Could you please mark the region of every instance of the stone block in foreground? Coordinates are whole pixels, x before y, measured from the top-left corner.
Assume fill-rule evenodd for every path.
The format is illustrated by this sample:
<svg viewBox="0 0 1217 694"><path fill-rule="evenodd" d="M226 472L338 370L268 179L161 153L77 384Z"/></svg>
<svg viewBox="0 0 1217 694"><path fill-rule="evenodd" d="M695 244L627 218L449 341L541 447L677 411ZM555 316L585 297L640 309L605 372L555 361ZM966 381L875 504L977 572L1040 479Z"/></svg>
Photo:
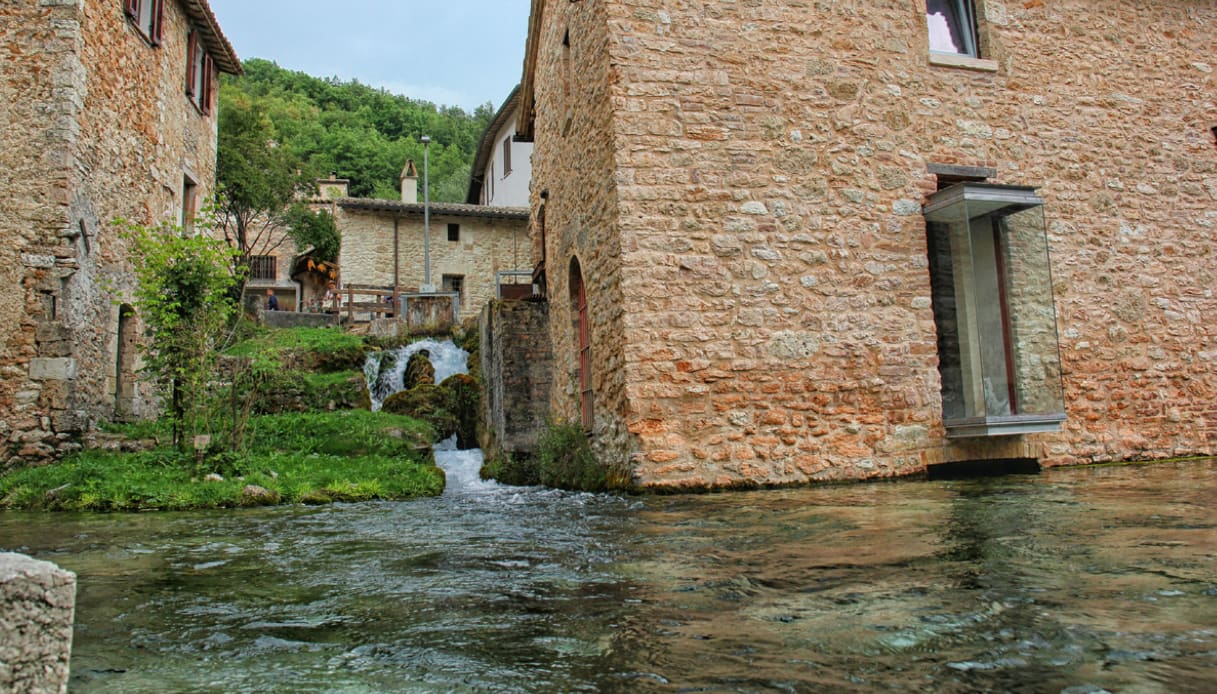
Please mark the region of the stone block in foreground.
<svg viewBox="0 0 1217 694"><path fill-rule="evenodd" d="M0 691L38 693L67 691L76 586L76 575L51 563L12 553L0 553L0 676Z"/></svg>

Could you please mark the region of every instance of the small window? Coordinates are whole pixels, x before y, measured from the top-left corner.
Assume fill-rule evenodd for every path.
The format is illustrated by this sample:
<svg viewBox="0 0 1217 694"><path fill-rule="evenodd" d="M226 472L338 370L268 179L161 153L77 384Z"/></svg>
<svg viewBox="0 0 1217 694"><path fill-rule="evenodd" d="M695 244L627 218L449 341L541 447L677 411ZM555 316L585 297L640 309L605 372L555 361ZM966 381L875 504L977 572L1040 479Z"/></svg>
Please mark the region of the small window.
<svg viewBox="0 0 1217 694"><path fill-rule="evenodd" d="M276 257L272 255L254 255L250 257L250 279L254 280L277 281Z"/></svg>
<svg viewBox="0 0 1217 694"><path fill-rule="evenodd" d="M510 174L512 170L511 151L512 138L510 135L502 142L503 173L504 177Z"/></svg>
<svg viewBox="0 0 1217 694"><path fill-rule="evenodd" d="M197 204L197 184L188 176L184 176L182 192L182 202L181 225L184 233L191 233L193 230Z"/></svg>
<svg viewBox="0 0 1217 694"><path fill-rule="evenodd" d="M950 437L1006 435L1058 430L1065 417L1059 351L1047 238L1041 199L1033 188L960 182L933 195L925 207L932 305L937 332L943 420Z"/></svg>
<svg viewBox="0 0 1217 694"><path fill-rule="evenodd" d="M953 54L972 57L979 57L974 5L973 0L927 0L927 10L926 14L930 51L937 53Z"/></svg>
<svg viewBox="0 0 1217 694"><path fill-rule="evenodd" d="M212 101L214 64L212 59L201 39L198 31L190 31L187 48L187 66L186 93L193 104L204 114L210 114Z"/></svg>
<svg viewBox="0 0 1217 694"><path fill-rule="evenodd" d="M129 22L136 27L148 42L155 46L160 45L162 38L163 8L164 0L124 0L124 12Z"/></svg>
<svg viewBox="0 0 1217 694"><path fill-rule="evenodd" d="M464 275L450 275L446 274L442 276L442 290L445 292L454 292L461 295L463 291Z"/></svg>
<svg viewBox="0 0 1217 694"><path fill-rule="evenodd" d="M456 242L460 241L460 225L457 223L447 223L447 229L448 241L452 242Z"/></svg>

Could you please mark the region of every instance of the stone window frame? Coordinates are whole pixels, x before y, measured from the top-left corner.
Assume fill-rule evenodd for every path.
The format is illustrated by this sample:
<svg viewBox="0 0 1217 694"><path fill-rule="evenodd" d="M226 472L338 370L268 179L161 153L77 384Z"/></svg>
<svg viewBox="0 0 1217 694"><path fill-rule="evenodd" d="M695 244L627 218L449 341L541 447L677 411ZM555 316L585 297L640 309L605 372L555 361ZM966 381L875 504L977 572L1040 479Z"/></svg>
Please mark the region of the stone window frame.
<svg viewBox="0 0 1217 694"><path fill-rule="evenodd" d="M961 19L972 29L968 35L969 45L965 45L965 52L950 52L935 50L929 47L929 4L935 0L927 0L922 4L925 8L923 15L926 21L926 36L929 64L935 66L957 68L986 72L996 72L999 67L997 61L984 57L991 53L991 43L987 26L982 20L985 15L984 0L944 0L965 16Z"/></svg>
<svg viewBox="0 0 1217 694"><path fill-rule="evenodd" d="M124 13L129 23L152 47L161 46L163 35L164 0L123 0Z"/></svg>
<svg viewBox="0 0 1217 694"><path fill-rule="evenodd" d="M185 93L191 102L201 114L207 115L211 113L214 94L214 81L213 77L215 70L213 59L200 38L200 32L193 29L189 32L187 44L187 69Z"/></svg>

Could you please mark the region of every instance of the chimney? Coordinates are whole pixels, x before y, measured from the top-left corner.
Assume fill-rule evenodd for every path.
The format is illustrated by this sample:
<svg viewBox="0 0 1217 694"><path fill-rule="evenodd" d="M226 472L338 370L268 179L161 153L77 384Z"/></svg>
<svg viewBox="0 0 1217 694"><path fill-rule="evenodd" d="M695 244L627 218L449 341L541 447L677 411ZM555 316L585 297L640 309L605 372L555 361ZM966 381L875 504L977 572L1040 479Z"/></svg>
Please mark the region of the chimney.
<svg viewBox="0 0 1217 694"><path fill-rule="evenodd" d="M418 174L413 159L408 159L401 173L400 179L401 183L401 198L402 202L413 203L418 203Z"/></svg>

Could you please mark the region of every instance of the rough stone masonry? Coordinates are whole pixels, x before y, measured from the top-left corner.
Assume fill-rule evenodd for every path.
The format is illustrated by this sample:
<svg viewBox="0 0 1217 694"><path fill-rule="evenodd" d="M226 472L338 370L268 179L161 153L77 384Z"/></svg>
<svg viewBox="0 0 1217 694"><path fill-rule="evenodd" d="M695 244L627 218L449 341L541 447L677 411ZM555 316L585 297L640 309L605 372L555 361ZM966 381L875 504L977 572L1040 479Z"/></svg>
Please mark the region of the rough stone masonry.
<svg viewBox="0 0 1217 694"><path fill-rule="evenodd" d="M1217 149L1213 129L1217 124L1217 0L975 1L980 55L966 59L930 53L924 0L775 1L534 0L521 99L526 106L518 132L534 139L533 259L546 269L554 360L550 410L555 419L577 421L583 408L577 318L570 287L575 277L586 287L590 336L592 440L602 458L629 462L639 485L660 487L721 487L910 474L947 460L1032 458L1048 465L1217 453ZM951 439L944 428L939 353L922 208L931 194L959 175L989 183L1034 187L1043 196L1066 420L1057 432Z"/></svg>
<svg viewBox="0 0 1217 694"><path fill-rule="evenodd" d="M0 691L36 694L67 691L74 613L76 582L75 574L61 569L51 563L12 553L0 553L0 651Z"/></svg>

